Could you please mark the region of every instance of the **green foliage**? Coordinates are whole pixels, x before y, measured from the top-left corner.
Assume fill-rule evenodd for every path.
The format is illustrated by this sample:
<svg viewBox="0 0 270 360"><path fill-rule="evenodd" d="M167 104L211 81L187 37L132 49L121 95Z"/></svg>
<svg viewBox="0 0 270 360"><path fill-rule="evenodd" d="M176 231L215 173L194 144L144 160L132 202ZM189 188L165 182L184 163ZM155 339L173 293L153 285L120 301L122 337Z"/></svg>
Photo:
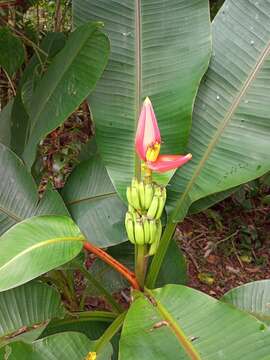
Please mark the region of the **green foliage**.
<svg viewBox="0 0 270 360"><path fill-rule="evenodd" d="M270 325L270 310L269 306L270 286L270 280L262 280L249 283L235 288L226 293L221 299L225 302L233 305L237 308L249 313L258 319L264 322L268 325Z"/></svg>
<svg viewBox="0 0 270 360"><path fill-rule="evenodd" d="M100 247L112 246L127 240L123 224L123 220L126 209L118 197L105 168L101 161L99 156L95 155L88 160L81 163L74 171L69 178L62 192L63 197L73 218L80 227L90 242Z"/></svg>
<svg viewBox="0 0 270 360"><path fill-rule="evenodd" d="M4 343L12 341L16 341L18 336L19 337L26 342L25 334L30 333L31 335L30 339L28 334L27 342L31 342L37 338L44 329L50 320L56 318L62 318L64 315L64 308L61 302L59 294L53 288L41 283L35 282L31 282L16 288L0 293L0 306L1 310L0 317L0 346ZM25 329L20 336L20 329L22 328ZM39 333L33 330L39 330ZM35 337L31 337L33 333Z"/></svg>
<svg viewBox="0 0 270 360"><path fill-rule="evenodd" d="M29 113L30 123L28 129L28 137L26 146L23 157L28 167L31 167L35 159L37 144L51 131L61 124L71 113L75 111L88 94L92 91L103 71L107 62L109 50L109 43L107 37L99 30L101 23L88 23L73 32L70 36L63 50L59 52L36 88L31 101L32 106ZM87 66L83 65L87 62Z"/></svg>
<svg viewBox="0 0 270 360"><path fill-rule="evenodd" d="M13 152L0 143L0 175L1 179L0 184L0 234L2 234L12 226L21 221L32 216L44 214L67 215L68 212L63 201L57 192L48 189L42 198L43 199L39 199L37 187L32 177L25 167L23 163Z"/></svg>
<svg viewBox="0 0 270 360"><path fill-rule="evenodd" d="M21 342L17 342L7 345L0 349L0 354L3 359L8 356L8 359L15 360L19 358L23 360L47 360L48 358L52 360L71 360L69 359L78 360L84 360L89 353L89 352L94 351L96 343L94 341L90 341L85 335L74 332L66 332L57 334L35 341L32 346L25 344ZM112 353L112 346L109 344L98 353L97 360L110 360Z"/></svg>
<svg viewBox="0 0 270 360"><path fill-rule="evenodd" d="M268 154L270 150L268 141L269 123L268 104L270 99L267 97L269 85L265 80L269 63L269 40L270 26L267 32L261 32L261 21L258 17L258 7L253 3L227 1L216 17L213 24L213 55L208 72L200 88L194 110L193 121L188 148L193 153L193 159L185 167L185 171L177 171L171 182L168 193L169 201L169 209L173 220L182 220L191 204L208 195L226 190L260 176L269 170L270 164ZM260 9L261 16L269 25L269 5L261 2ZM252 22L242 30L243 7L251 14ZM254 33L262 35L259 42L253 39ZM237 77L240 66L244 71ZM243 50L248 53L247 57L242 56ZM235 62L230 62L233 57Z"/></svg>
<svg viewBox="0 0 270 360"><path fill-rule="evenodd" d="M24 60L24 48L22 43L20 39L14 35L8 27L0 27L0 65L7 73L11 78L18 69L19 69L22 64Z"/></svg>
<svg viewBox="0 0 270 360"><path fill-rule="evenodd" d="M179 285L168 285L145 294L139 293L134 294L135 300L131 306L124 322L120 344L120 358L132 360L142 359L174 359L176 355L181 359L222 359L239 360L243 358L252 360L257 359L267 359L270 348L270 342L266 326L261 322L245 313L195 290Z"/></svg>
<svg viewBox="0 0 270 360"><path fill-rule="evenodd" d="M62 216L40 216L27 219L9 229L0 239L1 245L0 272L0 292L20 285L50 270L67 262L73 258L81 251L84 238L76 225L70 218Z"/></svg>
<svg viewBox="0 0 270 360"><path fill-rule="evenodd" d="M9 102L0 115L0 234L1 253L0 260L0 358L12 360L72 359L85 360L90 352L97 352L97 360L118 358L118 338L120 337L119 359L192 359L260 360L269 358L270 342L266 325L269 321L268 301L269 281L248 284L232 290L219 301L182 285L186 282L186 263L175 242L170 242L178 220L182 220L188 212L198 212L234 192L238 203L248 209L252 202L238 185L269 172L269 103L270 3L227 0L213 22L213 54L209 69L200 86L194 108L192 128L191 119L195 96L209 61L211 44L208 0L172 1L106 1L74 0L74 17L77 28L68 38L62 33L48 33L39 46L34 44L35 54L27 65L19 83L16 97ZM120 273L135 281L133 271L139 265L134 263L134 247L126 243L123 219L126 208L117 195L117 191L125 201L125 189L134 173L139 177L140 167L134 152L134 137L142 100L150 95L158 118L164 143L161 150L165 153L193 152L193 159L181 170L176 171L168 186L168 220L155 258L151 261L141 256L141 289L132 292L129 309L125 312L108 291L114 293L127 286ZM96 127L96 138L84 152L82 161L69 178L61 194L49 189L40 197L34 180L29 171L34 163L38 146L45 136L64 122L80 105L90 93L89 100ZM1 28L0 48L16 44L1 57L0 64L11 77L21 65L24 57L23 45L7 28ZM69 313L74 310L69 301L84 310L84 300L89 295L103 295L113 311ZM238 233L243 248L259 240L256 230L242 226ZM82 252L83 244L109 248L107 253L91 247L100 258L88 270L88 262L94 261ZM146 261L151 265L147 280L148 287L161 287L151 290L142 287ZM42 2L50 14L56 14L55 2ZM48 272L44 278L49 285L29 281ZM219 226L218 214L211 210L210 215ZM203 282L214 280L205 273L201 273ZM162 177L165 184L171 178L171 173ZM9 147L24 158L27 167ZM100 21L104 21L106 36L101 30ZM59 289L64 301L60 302L60 296L51 284ZM53 158L61 169L61 157ZM211 5L219 6L222 1L214 1ZM119 332L124 320L121 338ZM112 339L116 345L113 354ZM120 271L113 270L109 263ZM69 217L68 209L75 222Z"/></svg>
<svg viewBox="0 0 270 360"><path fill-rule="evenodd" d="M191 1L187 7L185 0L167 1L158 2L146 0L138 2L131 0L114 2L112 7L110 1L74 0L73 4L74 12L74 21L76 26L86 22L99 20L104 21L106 32L111 40L111 54L107 68L95 91L89 98L95 121L97 133L97 142L102 158L115 187L122 198L125 199L125 190L134 174L134 169L138 175L141 167L135 157L134 148L134 138L142 101L148 95L151 99L159 122L164 143L163 148L164 153L176 153L183 152L186 145L191 124L191 116L194 100L200 80L208 65L211 47L209 9L208 0L201 0Z"/></svg>

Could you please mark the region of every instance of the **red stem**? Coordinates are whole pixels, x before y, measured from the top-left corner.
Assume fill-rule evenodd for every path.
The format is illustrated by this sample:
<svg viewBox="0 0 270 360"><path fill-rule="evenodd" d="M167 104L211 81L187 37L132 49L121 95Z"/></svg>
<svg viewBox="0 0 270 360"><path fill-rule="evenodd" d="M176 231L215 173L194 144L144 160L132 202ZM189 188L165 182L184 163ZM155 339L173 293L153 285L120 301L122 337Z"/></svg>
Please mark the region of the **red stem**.
<svg viewBox="0 0 270 360"><path fill-rule="evenodd" d="M135 274L127 268L122 264L116 260L103 250L99 248L88 242L84 242L84 248L88 251L92 252L93 253L102 260L106 263L112 267L126 278L134 289L140 290L140 287L137 281Z"/></svg>

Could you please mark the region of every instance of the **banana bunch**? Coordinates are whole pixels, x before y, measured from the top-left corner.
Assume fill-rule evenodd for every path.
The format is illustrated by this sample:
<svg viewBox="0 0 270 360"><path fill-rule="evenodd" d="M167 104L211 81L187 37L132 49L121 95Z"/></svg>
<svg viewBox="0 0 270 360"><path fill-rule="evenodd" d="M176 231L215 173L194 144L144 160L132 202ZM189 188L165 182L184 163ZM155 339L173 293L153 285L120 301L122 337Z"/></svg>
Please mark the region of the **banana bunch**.
<svg viewBox="0 0 270 360"><path fill-rule="evenodd" d="M148 255L154 255L158 247L162 232L161 216L166 202L166 189L153 183L147 183L143 181L139 182L137 179L133 179L130 187L128 187L126 192L127 198L129 204L125 219L125 225L128 237L128 238L133 244L140 245L148 245Z"/></svg>
<svg viewBox="0 0 270 360"><path fill-rule="evenodd" d="M131 186L127 188L126 196L129 204L136 210L141 213L147 213L147 216L152 219L159 219L161 216L165 205L166 199L166 189L155 184L151 183L146 183L142 181L139 183L137 179L133 179Z"/></svg>
<svg viewBox="0 0 270 360"><path fill-rule="evenodd" d="M150 219L146 216L137 216L136 211L127 211L125 219L125 225L127 233L129 239L133 244L140 245L149 245L149 255L154 255L157 249L161 237L162 229L162 225L160 219Z"/></svg>

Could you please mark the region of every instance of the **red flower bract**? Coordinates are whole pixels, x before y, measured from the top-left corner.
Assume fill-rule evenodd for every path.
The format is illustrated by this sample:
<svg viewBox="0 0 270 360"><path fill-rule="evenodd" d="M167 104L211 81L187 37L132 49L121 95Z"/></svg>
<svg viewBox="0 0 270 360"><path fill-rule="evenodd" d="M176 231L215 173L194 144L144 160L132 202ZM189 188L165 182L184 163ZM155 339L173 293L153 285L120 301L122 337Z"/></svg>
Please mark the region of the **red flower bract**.
<svg viewBox="0 0 270 360"><path fill-rule="evenodd" d="M141 111L139 119L138 124L135 140L135 145L137 154L142 160L146 162L147 167L153 171L161 172L165 172L170 170L175 169L183 165L187 162L192 158L192 154L182 155L159 155L160 150L161 140L160 132L157 121L152 104L149 98L147 97L144 102Z"/></svg>

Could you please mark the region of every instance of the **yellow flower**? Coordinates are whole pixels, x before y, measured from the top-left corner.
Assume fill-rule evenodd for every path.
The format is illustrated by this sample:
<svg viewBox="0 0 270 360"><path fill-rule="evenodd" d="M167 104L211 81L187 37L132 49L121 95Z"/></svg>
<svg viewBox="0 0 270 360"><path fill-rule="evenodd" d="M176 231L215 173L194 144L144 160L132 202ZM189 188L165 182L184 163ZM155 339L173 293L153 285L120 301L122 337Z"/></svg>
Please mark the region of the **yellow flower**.
<svg viewBox="0 0 270 360"><path fill-rule="evenodd" d="M96 352L89 352L85 359L86 360L96 360L97 359L97 355Z"/></svg>

